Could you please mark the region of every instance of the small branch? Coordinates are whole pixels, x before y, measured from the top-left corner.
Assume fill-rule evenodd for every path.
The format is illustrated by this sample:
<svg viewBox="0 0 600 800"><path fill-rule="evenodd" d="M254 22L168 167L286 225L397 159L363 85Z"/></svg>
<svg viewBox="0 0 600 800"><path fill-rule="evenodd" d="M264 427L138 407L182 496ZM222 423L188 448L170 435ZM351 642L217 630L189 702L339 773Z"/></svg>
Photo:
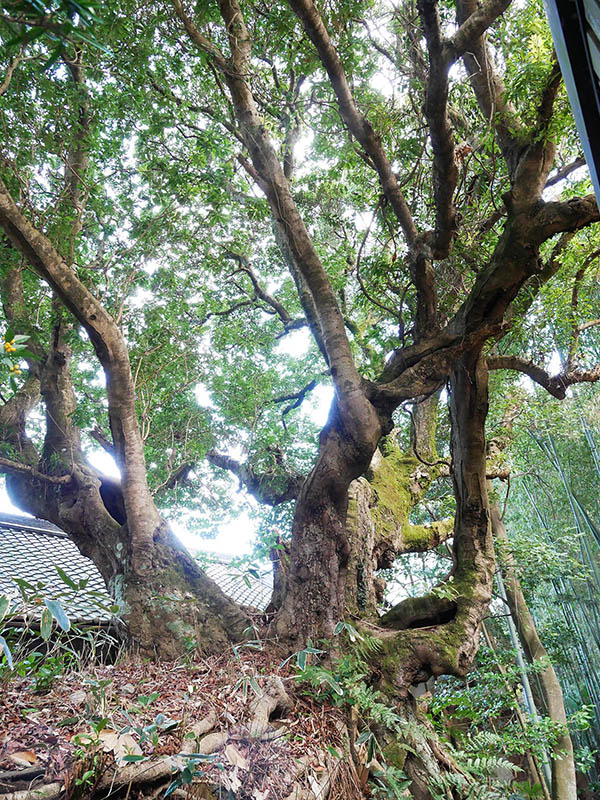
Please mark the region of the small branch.
<svg viewBox="0 0 600 800"><path fill-rule="evenodd" d="M14 71L23 59L22 54L20 53L16 57L12 59L8 66L4 80L0 85L0 96L2 96L8 89L10 85Z"/></svg>
<svg viewBox="0 0 600 800"><path fill-rule="evenodd" d="M579 332L582 332L590 328L595 326L600 325L600 319L594 319L580 325L578 327Z"/></svg>
<svg viewBox="0 0 600 800"><path fill-rule="evenodd" d="M230 133L242 144L244 144L243 139L239 131L230 123L216 114L214 108L210 106L199 106L188 102L161 86L157 81L152 72L148 71L149 80L151 85L161 96L174 102L178 107L191 112L205 115L224 127ZM189 125L188 121L184 119L182 123L189 127L194 127Z"/></svg>
<svg viewBox="0 0 600 800"><path fill-rule="evenodd" d="M246 300L234 304L228 308L220 311L208 312L202 319L196 318L195 323L201 328L212 316L227 316L241 308L254 305L254 300Z"/></svg>
<svg viewBox="0 0 600 800"><path fill-rule="evenodd" d="M297 392L284 395L275 398L270 402L277 404L293 400L297 401L289 410L299 406L302 402L306 395L316 387L318 383L317 379L313 379L300 390ZM287 413L287 410L282 413Z"/></svg>
<svg viewBox="0 0 600 800"><path fill-rule="evenodd" d="M0 457L0 470L5 471L14 472L20 474L27 474L37 479L53 484L68 484L72 479L72 475L68 475L56 476L44 474L32 466L24 464Z"/></svg>
<svg viewBox="0 0 600 800"><path fill-rule="evenodd" d="M600 250L596 250L591 255L586 258L584 262L575 275L571 298L571 304L572 324L571 341L567 358L567 369L571 369L574 361L579 341L580 333L590 327L593 327L596 323L595 319L581 326L576 324L576 316L579 300L579 291L581 283L589 266L600 254Z"/></svg>
<svg viewBox="0 0 600 800"><path fill-rule="evenodd" d="M285 329L281 333L277 334L275 338L278 339L282 338L291 332L308 326L308 323L306 319L292 319L289 323L285 325Z"/></svg>
<svg viewBox="0 0 600 800"><path fill-rule="evenodd" d="M285 430L287 429L285 418L291 411L299 407L303 402L307 394L311 392L317 386L319 382L317 379L313 379L301 389L297 392L277 397L272 400L272 403L277 404L285 402L290 402L282 411L282 423ZM329 374L329 373L325 371L324 375Z"/></svg>
<svg viewBox="0 0 600 800"><path fill-rule="evenodd" d="M177 469L173 471L165 481L156 488L153 494L156 495L162 491L167 491L175 488L178 484L186 481L190 472L195 468L195 462L185 461Z"/></svg>
<svg viewBox="0 0 600 800"><path fill-rule="evenodd" d="M263 301L273 309L286 327L293 321L291 316L287 311L284 306L265 290L260 284L247 258L240 254L226 250L225 256L238 262L240 266L236 272L242 272L248 275L251 281L254 291L255 297Z"/></svg>

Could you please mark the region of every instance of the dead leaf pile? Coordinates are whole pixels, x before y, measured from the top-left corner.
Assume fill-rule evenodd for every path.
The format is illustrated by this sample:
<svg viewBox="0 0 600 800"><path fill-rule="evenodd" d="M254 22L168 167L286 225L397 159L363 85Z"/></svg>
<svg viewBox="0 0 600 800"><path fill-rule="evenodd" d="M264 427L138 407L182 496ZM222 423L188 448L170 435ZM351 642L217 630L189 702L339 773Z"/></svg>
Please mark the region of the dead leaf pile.
<svg viewBox="0 0 600 800"><path fill-rule="evenodd" d="M0 690L0 798L9 790L55 781L57 786L73 786L73 776L82 776L82 765L93 751L103 753L102 764L112 764L113 782L118 774L140 774L154 764L167 783L176 782L171 796L194 797L181 779L185 769L193 775L193 786L204 787L198 796L211 797L209 787L216 786L241 800L285 800L301 775L307 786L317 786L327 771L327 746L343 749L343 724L339 710L298 695L288 666L282 667L262 652L252 651L233 658L228 654L164 668L161 664L129 658L113 666L105 665L64 675L47 694L35 694L30 679L15 677Z"/></svg>

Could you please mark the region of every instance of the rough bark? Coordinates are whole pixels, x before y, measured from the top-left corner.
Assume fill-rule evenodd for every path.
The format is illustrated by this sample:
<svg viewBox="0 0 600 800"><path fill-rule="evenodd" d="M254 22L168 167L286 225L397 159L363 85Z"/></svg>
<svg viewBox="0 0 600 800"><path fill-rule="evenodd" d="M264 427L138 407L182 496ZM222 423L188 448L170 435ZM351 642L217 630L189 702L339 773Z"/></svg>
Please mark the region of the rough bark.
<svg viewBox="0 0 600 800"><path fill-rule="evenodd" d="M294 201L289 183L258 111L252 91L252 40L237 0L221 0L220 8L229 47L227 56L197 28L179 0L174 0L175 10L190 39L210 60L228 88L240 134L252 161L245 166L265 194L272 211L275 228L298 289L307 318L332 373L336 396L329 420L321 434L317 461L298 494L284 599L277 620L277 632L295 642L317 635L328 636L350 602L355 610L362 602L372 608L377 594L374 581L368 599L358 597L364 563L352 553L354 544L364 551L373 546L374 533L363 529L361 542L349 542L348 493L352 481L363 475L372 459L381 435L390 431L392 413L402 401L431 394L449 379L472 417L465 417L457 403L453 407L453 476L459 511L455 524L455 567L452 578L460 599L455 603L434 595L419 602L408 616L408 624L422 627L428 618L443 633L413 634L414 665L400 681L404 686L428 662L437 670L464 671L474 655L480 622L490 595L490 578L493 562L486 497L484 431L486 407L485 368L478 360L485 340L503 335L505 314L525 283L539 272L539 245L556 232L578 228L599 217L596 206L584 198L574 203L545 204L540 197L553 162L554 144L546 135L558 84L554 68L540 99L536 130L513 134L513 111L503 100L504 90L492 67L483 36L488 27L508 4L492 1L480 9L469 0L459 3L459 30L452 41L442 41L436 6L424 1L419 8L430 55L431 73L427 90L426 114L434 151L436 230L419 232L377 132L356 103L336 48L313 0L290 0L328 75L342 119L377 172L382 191L394 211L408 247L410 275L416 290L416 319L413 344L395 351L376 383L361 380L353 360L336 296ZM511 176L506 223L496 248L453 318L440 330L432 259L447 256L454 234L453 187L456 181L452 136L445 107L449 64L463 55L482 111L489 119L497 109L496 133ZM483 60L480 75L471 54L475 48ZM478 390L464 384L463 373L468 374ZM464 644L451 646L449 630ZM380 558L370 556L369 576ZM449 641L432 644L436 637Z"/></svg>
<svg viewBox="0 0 600 800"><path fill-rule="evenodd" d="M111 429L122 474L123 493L132 543L133 561L136 570L141 571L150 568L153 535L161 524L147 484L145 463L141 438L135 410L135 394L126 343L118 327L106 310L77 278L46 236L33 226L15 204L4 184L0 180L0 224L8 237L85 328L106 374Z"/></svg>
<svg viewBox="0 0 600 800"><path fill-rule="evenodd" d="M405 692L411 684L425 680L432 675L450 674L464 675L472 663L478 648L479 633L492 593L494 558L486 483L485 421L488 407L486 366L480 352L468 352L460 359L451 377L450 407L452 426L452 474L456 504L453 548L454 566L445 584L425 597L409 599L400 603L381 618L381 623L389 630L383 638L385 656L381 662L383 681Z"/></svg>
<svg viewBox="0 0 600 800"><path fill-rule="evenodd" d="M435 521L424 526L410 523L410 513L421 500L433 481L441 474L435 446L436 413L439 398L435 396L417 405L412 417L412 432L410 449L404 453L399 447L393 432L380 443L365 476L354 481L349 487L349 500L346 523L350 545L350 553L346 581L346 612L356 616L377 619L385 588L385 581L376 575L378 570L391 568L397 557L405 553L424 552L433 549L454 534L452 520ZM429 460L425 462L421 455L426 455Z"/></svg>
<svg viewBox="0 0 600 800"><path fill-rule="evenodd" d="M379 438L379 431L375 429L370 443L361 442L361 447L353 440L339 418L335 403L328 422L321 434L318 459L299 493L295 510L285 597L276 622L276 628L279 635L293 642L305 642L307 638L331 637L337 622L344 618L346 611L346 583L348 563L351 550L346 524L346 516L348 505L348 489L352 481L364 473L370 462Z"/></svg>

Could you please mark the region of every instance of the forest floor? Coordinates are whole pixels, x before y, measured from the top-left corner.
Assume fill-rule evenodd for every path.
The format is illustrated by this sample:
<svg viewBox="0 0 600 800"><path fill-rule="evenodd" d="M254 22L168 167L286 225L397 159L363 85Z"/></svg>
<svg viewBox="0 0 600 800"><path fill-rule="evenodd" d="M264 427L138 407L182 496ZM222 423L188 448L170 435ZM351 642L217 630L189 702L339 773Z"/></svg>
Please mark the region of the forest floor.
<svg viewBox="0 0 600 800"><path fill-rule="evenodd" d="M368 774L348 757L346 717L341 710L298 690L294 669L262 652L245 650L204 659L189 659L177 665L152 662L129 656L114 664L35 674L24 678L14 673L0 684L0 800L109 797L144 798L180 797L191 798L241 798L249 800L277 800L321 797L362 798Z"/></svg>

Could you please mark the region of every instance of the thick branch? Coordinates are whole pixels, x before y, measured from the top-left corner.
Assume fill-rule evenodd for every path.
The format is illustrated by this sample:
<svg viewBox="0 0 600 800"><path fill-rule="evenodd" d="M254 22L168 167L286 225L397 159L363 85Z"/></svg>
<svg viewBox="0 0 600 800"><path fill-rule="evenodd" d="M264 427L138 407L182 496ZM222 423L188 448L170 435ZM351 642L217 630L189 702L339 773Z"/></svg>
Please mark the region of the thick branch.
<svg viewBox="0 0 600 800"><path fill-rule="evenodd" d="M586 165L586 161L585 158L581 157L561 167L551 176L546 180L546 188L556 184L568 177L572 172Z"/></svg>
<svg viewBox="0 0 600 800"><path fill-rule="evenodd" d="M363 148L375 166L378 173L383 191L401 226L409 246L415 242L417 234L415 224L395 174L381 144L381 140L374 130L371 124L359 110L355 102L339 57L319 12L313 0L289 0L290 6L302 22L307 34L315 46L337 97L340 113L349 130Z"/></svg>
<svg viewBox="0 0 600 800"><path fill-rule="evenodd" d="M199 49L211 58L219 69L224 72L228 69L227 62L220 50L205 36L200 32L186 13L180 0L173 0L173 4L176 14L182 22L189 37Z"/></svg>
<svg viewBox="0 0 600 800"><path fill-rule="evenodd" d="M455 158L453 133L447 111L448 93L448 72L450 61L442 42L439 15L436 0L419 0L418 7L427 44L429 57L429 68L424 109L429 128L433 152L433 186L436 209L436 228L432 243L433 257L441 259L447 257L457 228L456 213L453 198L459 174Z"/></svg>
<svg viewBox="0 0 600 800"><path fill-rule="evenodd" d="M526 207L541 197L554 161L556 149L555 142L548 136L548 129L553 115L554 105L562 80L561 72L555 57L549 71L541 96L537 111L537 117L536 122L527 138L527 146L522 149L515 167L511 174L512 192L511 202L516 206Z"/></svg>
<svg viewBox="0 0 600 800"><path fill-rule="evenodd" d="M114 443L111 440L97 424L89 433L90 437L94 439L110 456L116 459L116 455Z"/></svg>
<svg viewBox="0 0 600 800"><path fill-rule="evenodd" d="M339 408L343 416L359 424L355 428L357 437L363 436L363 428L379 424L374 411L364 397L361 380L355 365L336 295L290 192L290 187L257 109L254 98L247 82L247 76L252 74L251 55L251 38L245 24L237 0L221 0L220 9L227 31L231 53L231 59L225 64L216 57L215 64L221 70L231 95L240 129L276 221L288 246L295 265L306 283L314 304L323 344L336 388ZM189 35L197 42L190 29L191 22L183 20ZM175 9L181 8L179 2L175 0Z"/></svg>
<svg viewBox="0 0 600 800"><path fill-rule="evenodd" d="M488 0L477 8L467 17L458 30L445 44L451 55L453 62L473 46L477 46L478 41L499 16L503 14L513 0Z"/></svg>
<svg viewBox="0 0 600 800"><path fill-rule="evenodd" d="M487 359L488 369L493 370L504 369L517 371L527 375L551 394L558 399L564 399L566 395L566 390L569 386L580 383L592 383L600 380L600 364L588 370L570 370L563 372L558 375L552 376L544 369L530 361L514 356L495 356Z"/></svg>
<svg viewBox="0 0 600 800"><path fill-rule="evenodd" d="M20 474L27 474L39 480L53 484L64 484L69 483L72 479L71 475L54 476L43 473L29 465L17 462L1 457L0 458L0 470Z"/></svg>
<svg viewBox="0 0 600 800"><path fill-rule="evenodd" d="M408 524L403 530L403 540L395 554L427 552L434 549L454 535L454 522L451 518L443 520L435 521L427 525L420 525Z"/></svg>
<svg viewBox="0 0 600 800"><path fill-rule="evenodd" d="M538 224L534 232L538 242L542 243L558 233L575 231L600 220L597 202L595 195L591 194L583 197L573 197L566 201L547 202L543 205L538 215Z"/></svg>
<svg viewBox="0 0 600 800"><path fill-rule="evenodd" d="M78 279L47 238L31 224L16 206L4 184L0 180L0 225L11 240L87 331L96 353L107 375L107 392L111 427L117 451L123 467L123 491L129 529L131 534L135 568L144 569L149 564L154 532L160 524L160 519L153 503L147 483L143 447L136 415L134 389L127 346L119 328L103 306Z"/></svg>
<svg viewBox="0 0 600 800"><path fill-rule="evenodd" d="M207 459L215 466L228 470L238 477L241 486L243 485L259 502L273 506L296 499L304 482L304 477L298 474L265 473L257 474L249 464L244 465L229 456L210 450L207 454Z"/></svg>
<svg viewBox="0 0 600 800"><path fill-rule="evenodd" d="M515 109L506 99L506 89L493 64L492 57L483 34L476 39L472 39L463 55L465 65L473 87L478 104L485 118L496 130L498 141L511 175L514 171L522 146L524 132ZM478 10L477 0L457 0L457 21L462 28ZM473 28L480 29L475 24Z"/></svg>

